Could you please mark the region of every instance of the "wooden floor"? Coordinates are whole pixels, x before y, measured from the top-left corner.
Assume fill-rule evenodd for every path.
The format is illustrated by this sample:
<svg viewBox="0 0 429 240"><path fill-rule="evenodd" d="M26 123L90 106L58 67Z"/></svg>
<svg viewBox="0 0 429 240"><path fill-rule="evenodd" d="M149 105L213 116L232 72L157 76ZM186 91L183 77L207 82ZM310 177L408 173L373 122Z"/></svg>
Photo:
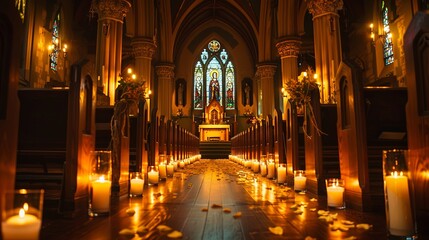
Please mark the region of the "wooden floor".
<svg viewBox="0 0 429 240"><path fill-rule="evenodd" d="M173 178L169 178L157 186L145 187L144 197L136 198L123 197L113 204L110 216L91 218L85 215L71 219L61 219L45 216L40 239L169 239L167 233L158 229L161 224L183 233L182 239L259 239L305 239L309 237L320 239L386 239L384 213L363 213L349 209L341 210L331 210L329 217L338 214L331 224L319 216L319 210L326 210L326 199L308 194L299 194L292 191L287 187L281 186L246 169L241 166L227 160L200 160L175 173ZM369 230L357 228L356 224L363 223L373 225ZM275 227L281 227L283 231L282 235L276 235L269 230ZM354 227L345 230L344 220L354 222ZM129 237L119 233L126 228L134 234ZM132 217L126 213L130 209L134 209L135 213ZM135 233L138 229L143 230L140 235ZM234 216L241 211L241 216ZM344 228L341 230L333 230L336 228Z"/></svg>

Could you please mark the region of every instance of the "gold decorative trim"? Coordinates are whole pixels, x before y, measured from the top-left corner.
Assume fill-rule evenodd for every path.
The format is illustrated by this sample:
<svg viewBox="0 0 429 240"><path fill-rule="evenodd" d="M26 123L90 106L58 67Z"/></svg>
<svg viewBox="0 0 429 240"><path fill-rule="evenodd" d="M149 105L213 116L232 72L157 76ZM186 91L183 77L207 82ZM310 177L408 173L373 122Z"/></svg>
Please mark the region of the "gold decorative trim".
<svg viewBox="0 0 429 240"><path fill-rule="evenodd" d="M297 40L287 40L279 42L276 45L278 51L281 58L290 57L297 57L299 54L300 47L301 43L301 41Z"/></svg>
<svg viewBox="0 0 429 240"><path fill-rule="evenodd" d="M307 0L307 6L310 13L315 17L329 13L333 13L337 14L337 11L342 9L343 7L343 1L341 0Z"/></svg>
<svg viewBox="0 0 429 240"><path fill-rule="evenodd" d="M111 19L116 20L123 23L123 19L131 6L130 2L129 2L125 0L93 0L91 4L90 13L92 16L96 13L98 14L99 20L107 19Z"/></svg>
<svg viewBox="0 0 429 240"><path fill-rule="evenodd" d="M174 77L174 65L160 65L155 67L156 73L158 77L158 78L169 79L173 79Z"/></svg>

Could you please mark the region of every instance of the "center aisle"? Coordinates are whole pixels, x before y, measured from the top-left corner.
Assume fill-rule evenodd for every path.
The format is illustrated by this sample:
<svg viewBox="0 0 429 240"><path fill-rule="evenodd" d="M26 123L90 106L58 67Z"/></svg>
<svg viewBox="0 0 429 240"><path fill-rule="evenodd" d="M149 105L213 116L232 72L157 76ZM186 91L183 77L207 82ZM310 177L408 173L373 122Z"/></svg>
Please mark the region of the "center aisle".
<svg viewBox="0 0 429 240"><path fill-rule="evenodd" d="M121 198L119 202L112 204L112 211L109 217L87 218L81 221L73 220L46 221L42 230L42 239L55 239L56 235L60 233L69 237L61 239L169 239L168 234L175 230L183 234L182 239L258 239L357 239L385 239L385 221L382 213L364 213L348 209L342 210L333 210L328 214L322 215L322 210L326 210L326 198L319 198L308 194L296 193L288 187L278 185L274 182L250 171L242 166L228 160L200 160L174 173L173 177L162 182L157 186L145 186L144 196L139 198ZM279 229L284 232L280 235L273 234ZM130 209L135 211L134 215L130 214ZM128 231L129 235L123 234Z"/></svg>

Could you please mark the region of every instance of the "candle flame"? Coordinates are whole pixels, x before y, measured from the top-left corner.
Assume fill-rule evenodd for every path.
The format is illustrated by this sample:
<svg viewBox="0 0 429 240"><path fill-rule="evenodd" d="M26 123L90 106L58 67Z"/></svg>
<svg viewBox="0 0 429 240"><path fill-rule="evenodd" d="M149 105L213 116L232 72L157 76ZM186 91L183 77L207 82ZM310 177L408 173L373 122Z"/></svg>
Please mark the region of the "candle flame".
<svg viewBox="0 0 429 240"><path fill-rule="evenodd" d="M23 205L23 209L26 211L28 211L29 207L28 203L24 203Z"/></svg>
<svg viewBox="0 0 429 240"><path fill-rule="evenodd" d="M103 175L99 177L99 181L104 181L105 179L104 175Z"/></svg>
<svg viewBox="0 0 429 240"><path fill-rule="evenodd" d="M391 176L395 177L402 176L403 176L403 172L401 170L398 174L398 171L393 171L392 173L391 171Z"/></svg>
<svg viewBox="0 0 429 240"><path fill-rule="evenodd" d="M22 218L25 216L25 211L22 207L19 211L19 217Z"/></svg>

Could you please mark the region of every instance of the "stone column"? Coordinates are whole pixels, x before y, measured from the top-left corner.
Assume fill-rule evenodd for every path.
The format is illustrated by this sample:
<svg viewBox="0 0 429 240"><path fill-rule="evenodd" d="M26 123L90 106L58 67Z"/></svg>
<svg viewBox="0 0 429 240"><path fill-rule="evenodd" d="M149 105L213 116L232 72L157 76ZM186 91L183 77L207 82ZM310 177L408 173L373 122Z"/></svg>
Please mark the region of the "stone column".
<svg viewBox="0 0 429 240"><path fill-rule="evenodd" d="M296 79L298 75L298 67L297 60L301 43L301 41L297 38L291 38L293 39L288 39L281 41L276 44L277 49L281 58L282 87L289 81L292 79ZM283 115L284 113L283 119L287 119L285 113L286 115L286 109L287 99L283 99Z"/></svg>
<svg viewBox="0 0 429 240"><path fill-rule="evenodd" d="M265 63L263 64L258 64L257 69L256 76L261 83L261 93L262 99L260 99L262 104L261 105L261 111L259 111L262 115L264 117L268 115L268 114L272 114L275 108L274 101L274 96L273 92L274 86L274 78L276 67L276 66L272 64Z"/></svg>
<svg viewBox="0 0 429 240"><path fill-rule="evenodd" d="M166 120L171 119L172 113L173 92L174 68L174 64L165 63L164 64L156 66L156 71L158 82L158 92L157 90L158 98L158 109L160 115L164 115Z"/></svg>
<svg viewBox="0 0 429 240"><path fill-rule="evenodd" d="M100 78L99 87L103 87L103 93L110 98L110 104L113 105L115 101L115 92L121 71L122 51L123 19L131 6L131 4L126 0L92 0L91 11L98 13L97 39L96 50L96 65L97 73Z"/></svg>
<svg viewBox="0 0 429 240"><path fill-rule="evenodd" d="M343 0L309 0L307 2L309 11L313 16L314 42L314 47L316 67L316 72L318 75L318 82L320 86L321 103L331 103L335 102L334 89L335 91L335 77L336 71L342 59L342 55L340 34L338 10L342 9L343 4Z"/></svg>

